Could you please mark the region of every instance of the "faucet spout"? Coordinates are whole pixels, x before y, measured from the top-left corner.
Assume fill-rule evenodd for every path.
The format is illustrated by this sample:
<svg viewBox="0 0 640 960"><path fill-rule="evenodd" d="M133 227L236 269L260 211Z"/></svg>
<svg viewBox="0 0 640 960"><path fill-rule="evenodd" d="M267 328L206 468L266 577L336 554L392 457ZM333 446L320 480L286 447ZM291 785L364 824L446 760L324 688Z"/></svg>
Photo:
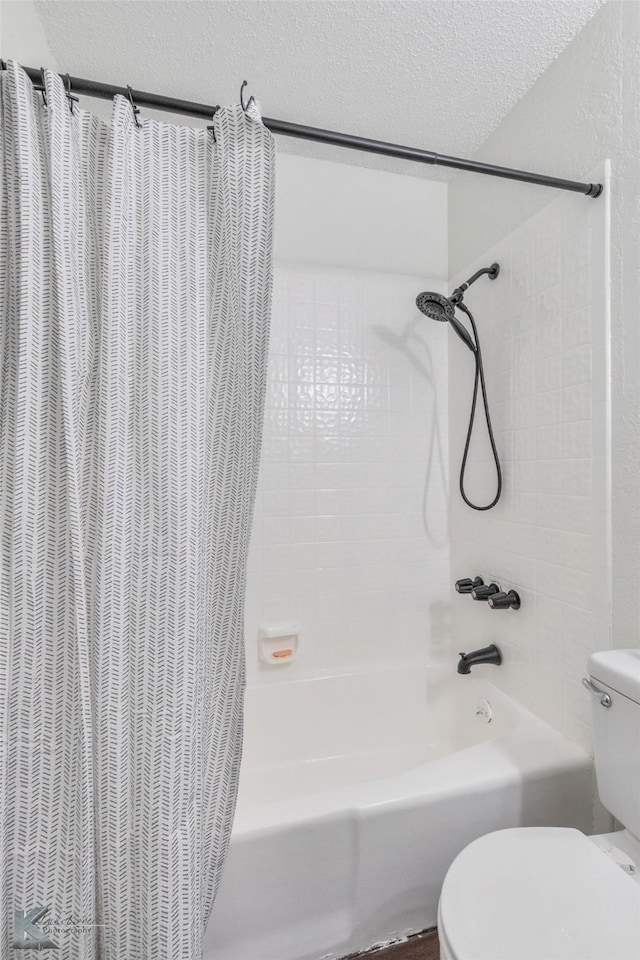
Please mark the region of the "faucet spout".
<svg viewBox="0 0 640 960"><path fill-rule="evenodd" d="M471 668L479 664L489 664L500 665L502 661L501 653L499 649L494 643L488 646L466 654L460 652L460 660L457 667L458 674L467 675L471 672Z"/></svg>

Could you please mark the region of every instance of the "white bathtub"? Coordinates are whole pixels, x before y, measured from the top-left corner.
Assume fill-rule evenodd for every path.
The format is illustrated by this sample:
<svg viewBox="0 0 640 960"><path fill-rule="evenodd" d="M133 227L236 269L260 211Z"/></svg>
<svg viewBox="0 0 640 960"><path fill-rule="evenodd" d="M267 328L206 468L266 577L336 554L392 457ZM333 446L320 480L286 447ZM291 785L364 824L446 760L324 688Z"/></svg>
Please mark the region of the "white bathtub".
<svg viewBox="0 0 640 960"><path fill-rule="evenodd" d="M454 667L412 665L368 672L253 686L247 690L245 746L238 806L229 855L205 942L205 960L313 960L337 957L435 925L440 887L449 864L467 843L490 830L519 825L569 825L591 831L591 762L585 754L483 679L494 667L479 668L470 676L457 676ZM494 714L490 722L476 712L484 698Z"/></svg>

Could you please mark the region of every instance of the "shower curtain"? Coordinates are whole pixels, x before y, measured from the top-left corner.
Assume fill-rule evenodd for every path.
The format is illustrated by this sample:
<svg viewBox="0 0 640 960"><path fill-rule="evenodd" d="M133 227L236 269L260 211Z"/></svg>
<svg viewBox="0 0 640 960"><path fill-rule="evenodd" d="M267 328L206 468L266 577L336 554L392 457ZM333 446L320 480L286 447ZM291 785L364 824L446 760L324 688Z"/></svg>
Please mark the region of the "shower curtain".
<svg viewBox="0 0 640 960"><path fill-rule="evenodd" d="M219 883L232 822L240 763L244 675L243 630L244 573L260 450L270 307L274 177L274 144L255 108L227 107L216 112L213 131L136 118L128 99L115 97L110 126L72 103L60 78L46 70L43 94L36 90L16 62L0 73L0 432L2 767L1 957L23 956L16 949L37 947L62 960L190 960L201 956L203 933Z"/></svg>

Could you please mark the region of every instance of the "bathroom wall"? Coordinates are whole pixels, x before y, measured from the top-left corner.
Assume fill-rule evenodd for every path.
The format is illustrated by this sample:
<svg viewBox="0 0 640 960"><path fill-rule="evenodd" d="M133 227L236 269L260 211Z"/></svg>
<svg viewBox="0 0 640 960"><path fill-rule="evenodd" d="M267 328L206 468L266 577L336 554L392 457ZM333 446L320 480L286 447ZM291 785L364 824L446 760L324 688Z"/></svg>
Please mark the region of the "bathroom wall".
<svg viewBox="0 0 640 960"><path fill-rule="evenodd" d="M421 318L413 302L419 290L446 288L446 185L377 171L285 155L278 156L275 283L264 445L248 576L246 649L249 677L254 682L349 668L391 658L426 658L442 651L447 629L449 582L446 495L447 435L447 329ZM258 664L257 628L298 621L302 640L298 660L283 667Z"/></svg>
<svg viewBox="0 0 640 960"><path fill-rule="evenodd" d="M640 644L640 474L640 150L640 4L608 0L505 119L477 154L478 159L578 179L587 179L590 171L608 157L611 161L611 307L613 623L613 645L622 647ZM476 176L457 175L449 185L451 268L457 273L554 199L555 191L485 177L480 185Z"/></svg>
<svg viewBox="0 0 640 960"><path fill-rule="evenodd" d="M497 642L505 659L500 669L484 668L501 687L576 742L591 750L590 699L580 684L590 652L611 646L611 559L610 546L608 198L593 203L580 196L562 195L484 253L453 280L457 284L476 268L497 260L502 268L496 281L482 279L466 295L479 327L495 433L504 468L504 494L494 510L476 513L463 504L455 488L468 417L472 377L472 357L463 345L451 344L449 373L452 579L477 575L519 593L523 604L518 611L495 611L468 596L454 595L452 602L453 635L462 650ZM471 449L466 491L475 502L488 503L495 489L495 472L481 415L478 433ZM605 170L594 170L593 176L603 180Z"/></svg>
<svg viewBox="0 0 640 960"><path fill-rule="evenodd" d="M57 69L56 64L50 49L34 0L0 0L0 56L13 59L30 66L34 65Z"/></svg>

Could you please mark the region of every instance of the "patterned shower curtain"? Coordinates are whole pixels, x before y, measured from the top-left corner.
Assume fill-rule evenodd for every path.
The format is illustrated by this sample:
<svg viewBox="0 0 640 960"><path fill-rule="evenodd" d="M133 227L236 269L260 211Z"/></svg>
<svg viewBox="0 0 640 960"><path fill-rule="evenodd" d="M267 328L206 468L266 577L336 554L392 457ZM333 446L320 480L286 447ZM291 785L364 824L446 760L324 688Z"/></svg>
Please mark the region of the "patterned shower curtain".
<svg viewBox="0 0 640 960"><path fill-rule="evenodd" d="M0 72L0 501L2 564L0 571L1 793L1 957L22 957L25 946L61 960L186 960L201 957L203 933L220 879L233 817L241 752L244 673L243 608L246 557L260 450L270 306L274 176L274 145L255 108L225 107L215 115L215 132L135 118L129 100L116 96L110 125L72 104L59 77L46 71L44 93L37 92L17 63Z"/></svg>

